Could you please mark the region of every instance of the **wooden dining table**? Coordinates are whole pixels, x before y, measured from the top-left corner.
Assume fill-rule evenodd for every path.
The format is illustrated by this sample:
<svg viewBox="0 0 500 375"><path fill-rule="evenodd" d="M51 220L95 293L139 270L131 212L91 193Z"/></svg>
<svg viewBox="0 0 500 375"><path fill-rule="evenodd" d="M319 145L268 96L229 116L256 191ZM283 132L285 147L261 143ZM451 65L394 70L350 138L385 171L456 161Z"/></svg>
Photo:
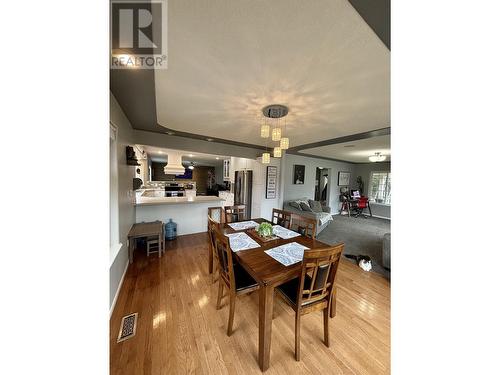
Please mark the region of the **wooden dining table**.
<svg viewBox="0 0 500 375"><path fill-rule="evenodd" d="M271 343L274 289L278 286L294 278L299 277L302 266L302 261L289 266L285 266L264 252L266 250L291 242L296 242L305 246L311 249L317 249L329 247L329 245L324 243L301 235L290 239L277 239L265 242L256 237L249 234L260 246L259 248L244 250L233 252L235 259L260 285L259 292L259 351L258 360L261 370L264 371L269 368ZM239 232L244 232L241 230L233 230L227 223L222 226L224 234ZM270 221L262 218L250 219L259 223ZM250 229L243 230L248 233Z"/></svg>

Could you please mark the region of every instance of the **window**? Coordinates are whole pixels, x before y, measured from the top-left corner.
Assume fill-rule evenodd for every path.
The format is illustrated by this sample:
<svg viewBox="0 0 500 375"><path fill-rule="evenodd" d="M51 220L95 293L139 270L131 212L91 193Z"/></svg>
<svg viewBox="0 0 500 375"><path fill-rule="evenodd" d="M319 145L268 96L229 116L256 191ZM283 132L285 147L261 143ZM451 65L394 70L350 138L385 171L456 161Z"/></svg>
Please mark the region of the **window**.
<svg viewBox="0 0 500 375"><path fill-rule="evenodd" d="M370 184L369 189L369 200L372 202L389 205L391 204L391 172L371 172Z"/></svg>

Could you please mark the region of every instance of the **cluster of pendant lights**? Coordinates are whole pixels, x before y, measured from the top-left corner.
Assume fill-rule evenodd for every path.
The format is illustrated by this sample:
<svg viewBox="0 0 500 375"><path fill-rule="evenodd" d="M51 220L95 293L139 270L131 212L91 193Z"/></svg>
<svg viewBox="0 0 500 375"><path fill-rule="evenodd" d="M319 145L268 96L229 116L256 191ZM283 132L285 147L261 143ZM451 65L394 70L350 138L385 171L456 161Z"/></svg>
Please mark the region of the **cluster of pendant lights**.
<svg viewBox="0 0 500 375"><path fill-rule="evenodd" d="M262 138L268 138L271 134L271 140L275 142L279 142L279 144L273 148L273 157L278 158L282 156L282 150L285 150L289 148L289 138L282 136L283 131L282 130L280 122L280 118L264 118L263 122L261 126L260 133ZM269 152L264 152L262 155L262 164L270 164L270 157L271 157ZM268 123L271 122L272 126Z"/></svg>

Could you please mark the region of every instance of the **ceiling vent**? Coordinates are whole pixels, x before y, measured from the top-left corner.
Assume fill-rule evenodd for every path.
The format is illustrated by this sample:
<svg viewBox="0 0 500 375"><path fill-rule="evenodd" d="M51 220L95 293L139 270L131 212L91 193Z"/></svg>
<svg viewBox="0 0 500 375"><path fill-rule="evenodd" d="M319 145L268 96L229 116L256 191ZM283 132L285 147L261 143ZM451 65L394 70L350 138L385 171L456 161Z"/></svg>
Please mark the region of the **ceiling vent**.
<svg viewBox="0 0 500 375"><path fill-rule="evenodd" d="M182 164L182 155L177 153L168 152L167 154L168 156L167 163L164 168L164 173L166 174L181 175L185 173L185 169Z"/></svg>

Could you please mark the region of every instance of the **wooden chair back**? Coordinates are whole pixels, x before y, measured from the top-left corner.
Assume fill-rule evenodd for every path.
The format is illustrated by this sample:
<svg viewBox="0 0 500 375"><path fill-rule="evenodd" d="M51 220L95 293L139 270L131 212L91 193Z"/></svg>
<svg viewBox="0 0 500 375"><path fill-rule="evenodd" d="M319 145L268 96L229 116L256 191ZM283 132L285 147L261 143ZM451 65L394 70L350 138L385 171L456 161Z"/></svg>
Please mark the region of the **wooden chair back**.
<svg viewBox="0 0 500 375"><path fill-rule="evenodd" d="M225 214L224 216L222 207L208 207L208 216L214 220L219 223L224 223L225 219Z"/></svg>
<svg viewBox="0 0 500 375"><path fill-rule="evenodd" d="M292 214L290 212L274 208L273 207L272 216L272 223L278 225L279 225L285 228L290 229L291 223L291 216Z"/></svg>
<svg viewBox="0 0 500 375"><path fill-rule="evenodd" d="M344 244L342 243L329 248L313 250L305 250L302 264L302 268L297 300L297 306L301 307L310 303L324 300L327 305L331 302L333 289L341 254L344 248ZM310 281L305 285L306 275L310 275Z"/></svg>
<svg viewBox="0 0 500 375"><path fill-rule="evenodd" d="M214 257L218 256L217 255L215 249L215 238L216 240L215 234L219 229L219 223L213 219L212 219L209 214L208 219L208 223L209 243L210 249Z"/></svg>
<svg viewBox="0 0 500 375"><path fill-rule="evenodd" d="M215 232L215 246L216 258L218 262L219 271L221 277L228 287L229 289L234 290L236 289L235 282L232 253L229 242L229 238L217 229Z"/></svg>
<svg viewBox="0 0 500 375"><path fill-rule="evenodd" d="M307 217L300 215L291 213L291 222L290 229L310 238L315 239L316 233L316 219Z"/></svg>
<svg viewBox="0 0 500 375"><path fill-rule="evenodd" d="M247 219L246 210L246 205L237 205L233 206L225 206L224 209L226 223L229 223L238 221L242 221Z"/></svg>

